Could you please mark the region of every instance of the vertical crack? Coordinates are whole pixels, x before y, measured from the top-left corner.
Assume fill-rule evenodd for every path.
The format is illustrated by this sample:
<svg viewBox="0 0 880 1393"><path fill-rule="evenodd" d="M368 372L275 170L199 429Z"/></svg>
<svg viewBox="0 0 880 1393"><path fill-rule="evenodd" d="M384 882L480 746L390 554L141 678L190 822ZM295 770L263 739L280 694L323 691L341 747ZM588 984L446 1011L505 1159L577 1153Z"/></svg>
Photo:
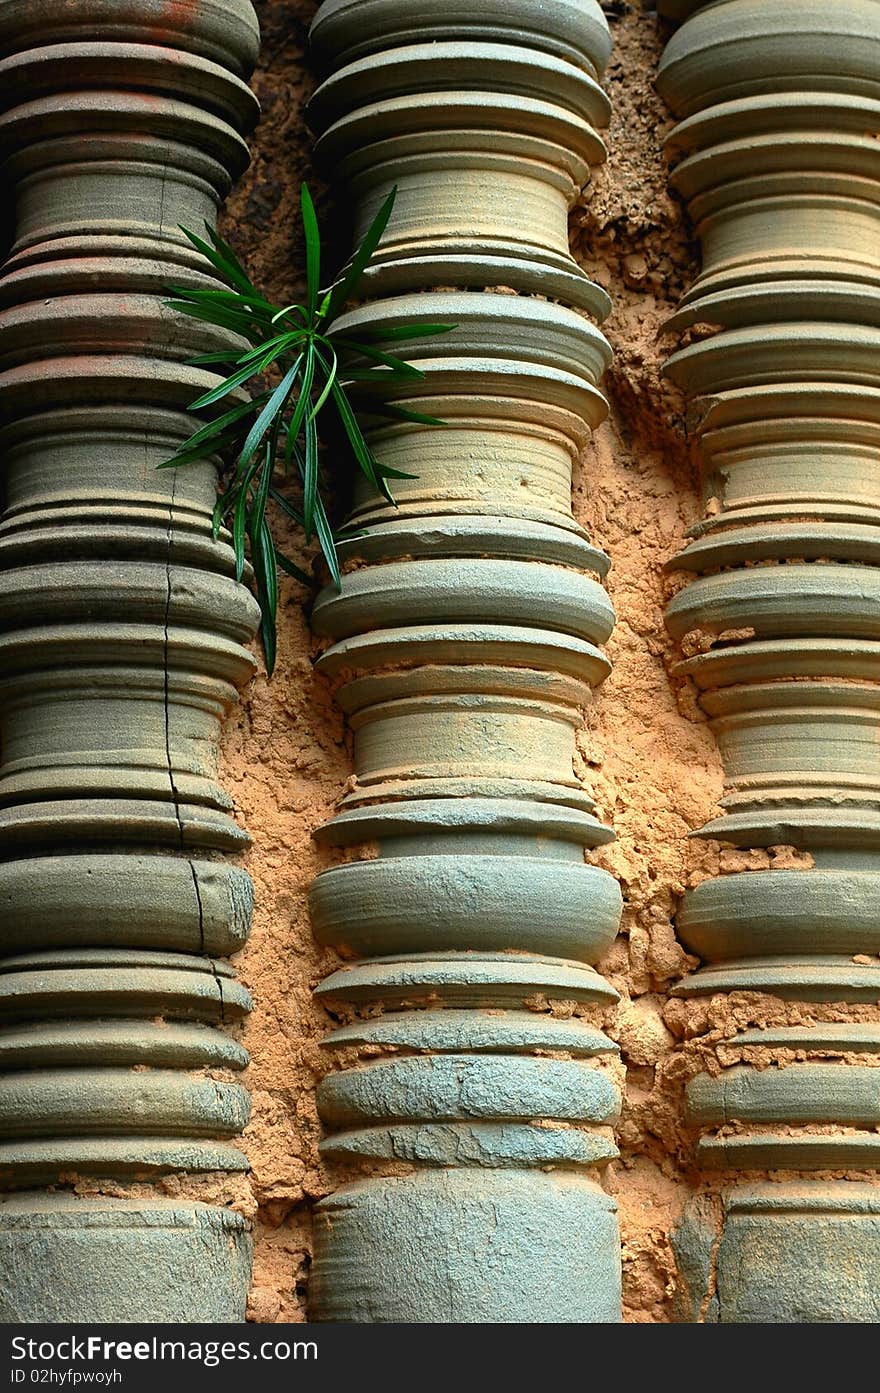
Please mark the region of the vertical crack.
<svg viewBox="0 0 880 1393"><path fill-rule="evenodd" d="M174 512L177 476L177 470L171 470L171 496L169 502L166 559L166 595L163 625L163 683L164 729L166 764L178 833L179 847L184 850L184 829L181 813L179 792L175 780L172 761L170 727L169 631L172 591L171 570L173 543Z"/></svg>
<svg viewBox="0 0 880 1393"><path fill-rule="evenodd" d="M172 474L167 541L166 564L166 597L163 627L163 690L165 749L167 770L177 826L179 849L185 852L185 831L181 811L180 794L175 781L171 748L170 723L169 633L172 590L171 585L171 567L173 547L173 528L176 491L177 471L173 469ZM225 1025L225 1005L222 979L218 973L212 955L208 952L205 941L204 911L196 869L192 859L187 859L192 879L198 913L199 954L205 959L217 987L220 1012L220 1024Z"/></svg>
<svg viewBox="0 0 880 1393"><path fill-rule="evenodd" d="M204 920L204 912L196 868L192 860L188 860L198 910L199 952L205 958L217 987L220 1010L220 1024L225 1026L225 1003L223 991L223 981L217 971L213 956L208 952L205 941Z"/></svg>

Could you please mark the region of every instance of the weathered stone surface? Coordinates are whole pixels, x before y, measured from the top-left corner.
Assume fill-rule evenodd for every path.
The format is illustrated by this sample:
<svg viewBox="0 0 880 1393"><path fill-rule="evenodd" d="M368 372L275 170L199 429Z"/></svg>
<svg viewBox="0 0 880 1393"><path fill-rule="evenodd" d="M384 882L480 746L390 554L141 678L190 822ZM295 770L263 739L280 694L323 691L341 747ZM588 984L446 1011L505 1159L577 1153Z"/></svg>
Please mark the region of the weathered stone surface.
<svg viewBox="0 0 880 1393"><path fill-rule="evenodd" d="M613 1201L588 1179L557 1173L541 1176L518 1170L427 1169L409 1177L361 1182L347 1186L319 1204L316 1211L316 1255L312 1275L312 1307L317 1317L338 1321L448 1323L614 1322L619 1319L618 1238Z"/></svg>
<svg viewBox="0 0 880 1393"><path fill-rule="evenodd" d="M719 1239L721 1219L721 1202L713 1197L704 1195L694 1195L688 1200L681 1217L670 1234L670 1241L676 1258L677 1274L675 1308L678 1321L693 1323L700 1321L713 1324L718 1321L717 1296L713 1291L715 1279L713 1260Z"/></svg>
<svg viewBox="0 0 880 1393"><path fill-rule="evenodd" d="M721 1073L701 1073L687 1085L687 1119L700 1133L696 1159L707 1171L868 1171L877 1169L876 1028L846 1008L880 1001L876 903L880 826L878 616L878 386L876 371L880 262L877 257L880 10L871 0L775 7L752 0L665 0L661 12L685 23L669 41L658 83L678 122L667 139L674 186L685 198L703 249L703 269L668 328L676 335L699 329L668 361L667 374L684 392L703 460L706 515L676 565L693 577L669 604L668 626L689 654L679 673L693 681L720 746L725 772L722 812L697 833L752 853L730 874L704 881L686 894L678 920L684 942L706 962L676 989L687 1000L730 992L777 996L724 1045ZM684 1316L724 1321L864 1320L877 1318L876 1189L851 1181L829 1186L782 1182L728 1192L716 1271L684 1305ZM688 1286L706 1256L687 1242L680 1249ZM774 869L774 847L793 852Z"/></svg>
<svg viewBox="0 0 880 1393"><path fill-rule="evenodd" d="M382 462L413 477L394 479L395 507L360 481L341 548L342 584L318 595L313 626L329 641L320 658L353 731L355 776L320 840L346 849L346 859L318 875L309 897L317 939L355 958L320 984L316 996L347 1019L325 1042L347 1061L318 1088L325 1158L366 1172L318 1206L318 1244L309 1301L316 1320L534 1321L619 1319L619 1258L613 1207L594 1177L617 1154L611 1129L620 1107L609 1039L590 1026L551 1015L551 1003L611 1003L617 995L592 966L615 938L621 891L608 873L585 863L584 851L611 839L574 767L574 730L609 666L599 647L610 635L614 616L601 582L609 563L571 516L571 466L608 409L599 388L611 348L590 320L607 314L608 298L585 278L568 251L567 212L604 150L599 134L610 109L598 83L611 43L599 5L518 1L469 8L451 0L419 12L397 0L326 0L312 25L314 56L324 78L311 104L319 154L351 190L361 231L393 183L398 189L394 212L367 278L368 301L347 313L339 328L409 358L424 376L383 386L393 405L443 420L443 427L379 416L373 395L360 398L368 441ZM395 338L402 326L452 325L446 334ZM370 1173L390 1161L411 1169L394 1180Z"/></svg>
<svg viewBox="0 0 880 1393"><path fill-rule="evenodd" d="M0 14L0 162L16 201L14 242L0 285L0 403L5 504L0 519L0 900L4 921L0 985L1 1184L4 1188L69 1185L81 1176L140 1181L166 1172L242 1170L247 1160L230 1141L248 1121L248 1095L225 1071L242 1069L248 1057L221 1028L240 1019L252 1003L222 959L246 941L253 896L247 875L210 858L248 844L217 777L219 725L255 667L247 648L258 618L255 601L234 578L233 550L210 534L217 471L210 458L179 474L156 469L193 430L185 408L217 379L186 361L198 352L231 346L228 335L174 313L164 303L172 283L212 284L177 224L200 230L248 159L243 137L258 113L246 81L256 56L259 30L248 0L201 0L181 5L86 0L74 16L64 0L9 1ZM245 1221L219 1208L158 1200L85 1200L65 1191L35 1191L0 1203L4 1320L242 1320L250 1254Z"/></svg>
<svg viewBox="0 0 880 1393"><path fill-rule="evenodd" d="M880 1204L876 1188L859 1182L813 1183L744 1186L725 1195L724 1231L717 1258L717 1292L719 1319L725 1323L875 1323L880 1315Z"/></svg>
<svg viewBox="0 0 880 1393"><path fill-rule="evenodd" d="M398 188L396 215L381 244L377 276L403 277L414 286L420 282L406 273L407 262L477 256L485 285L505 285L504 264L518 261L518 288L545 293L563 277L585 283L568 247L567 211L595 165L606 157L598 130L608 124L609 104L598 83L611 49L608 29L598 4L494 4L474 10L459 3L445 3L415 18L406 6L388 0L366 6L322 4L312 26L313 53L325 75L309 109L319 135L316 156L348 185L356 201L356 223L362 232L392 185ZM442 277L422 274L422 287L444 283ZM462 284L454 274L445 283Z"/></svg>
<svg viewBox="0 0 880 1393"><path fill-rule="evenodd" d="M250 1273L251 1244L245 1220L231 1210L164 1199L147 1202L76 1198L70 1195L32 1192L0 1200L0 1249L5 1277L0 1295L0 1319L8 1323L45 1322L49 1311L57 1322L115 1323L120 1322L243 1321Z"/></svg>

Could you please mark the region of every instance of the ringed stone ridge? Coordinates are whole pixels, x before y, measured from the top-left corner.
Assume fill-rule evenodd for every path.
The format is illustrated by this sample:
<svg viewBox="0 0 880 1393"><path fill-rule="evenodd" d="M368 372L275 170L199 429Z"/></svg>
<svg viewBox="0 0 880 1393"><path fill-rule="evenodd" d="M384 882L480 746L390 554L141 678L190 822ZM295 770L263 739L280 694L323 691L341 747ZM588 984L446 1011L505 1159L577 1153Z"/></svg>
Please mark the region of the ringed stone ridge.
<svg viewBox="0 0 880 1393"><path fill-rule="evenodd" d="M248 1168L234 1140L247 1121L250 1098L237 1079L248 1058L233 1036L251 1001L225 961L247 938L253 894L249 876L221 856L248 844L218 779L219 725L254 668L248 648L259 616L248 590L235 582L232 547L211 540L216 460L181 471L156 470L193 429L185 407L216 379L185 360L229 343L222 334L165 306L169 283L212 284L178 227L216 223L217 207L248 160L244 138L259 110L246 82L258 52L258 27L249 0L158 6L126 0L86 0L73 11L63 0L8 0L0 9L0 159L16 200L14 242L0 282L0 401L6 501L0 519L0 728L0 893L4 922L0 983L2 1320L15 1321L241 1321L249 1282L251 1237L240 1214L201 1202L150 1195L143 1185L166 1173L209 1174ZM138 1198L123 1197L127 1182L138 1182Z"/></svg>
<svg viewBox="0 0 880 1393"><path fill-rule="evenodd" d="M697 1202L679 1230L678 1247L685 1266L702 1243L712 1286L695 1285L686 1298L686 1317L733 1321L874 1321L880 1273L876 1217L878 1033L871 1014L880 997L880 840L878 530L880 261L876 254L880 207L880 6L873 0L770 6L755 0L664 1L660 11L682 23L662 56L658 87L678 122L667 139L672 184L685 200L704 252L702 270L667 328L681 340L665 369L685 395L703 466L706 514L674 565L689 578L668 609L668 628L686 647L679 674L693 684L720 746L726 777L720 815L698 833L748 853L735 872L708 879L686 894L678 918L680 937L704 964L676 989L693 1006L715 993L731 994L731 1014L740 1027L724 1044L723 1070L691 1078L686 1091L687 1120L697 1133L696 1161L720 1191L720 1234L698 1235Z"/></svg>
<svg viewBox="0 0 880 1393"><path fill-rule="evenodd" d="M341 1183L318 1207L309 1303L313 1320L382 1322L616 1321L620 1319L620 1251L614 1203L601 1187L602 1168L617 1154L612 1130L621 1105L616 1047L596 1024L617 995L593 967L617 934L622 895L612 876L585 862L585 852L611 839L573 767L574 737L585 704L609 671L602 649L614 622L602 580L609 563L571 516L571 464L608 410L600 386L611 352L597 325L609 308L605 293L586 278L568 250L567 211L603 155L609 104L599 84L611 45L599 4L493 3L476 7L446 0L419 10L401 0L325 0L312 25L312 51L321 80L310 106L318 159L352 196L357 235L396 184L395 211L367 277L367 301L347 313L345 328L381 343L400 324L449 323L452 332L407 340L407 355L425 376L395 387L395 401L446 424L383 423L362 400L370 441L381 461L416 477L397 481L393 508L359 481L341 553L343 584L318 596L312 624L328 642L319 665L334 684L353 731L355 778L319 839L346 849L347 859L318 875L309 896L315 935L346 959L316 994L343 1023L326 1038L329 1071L318 1091L325 1157Z"/></svg>

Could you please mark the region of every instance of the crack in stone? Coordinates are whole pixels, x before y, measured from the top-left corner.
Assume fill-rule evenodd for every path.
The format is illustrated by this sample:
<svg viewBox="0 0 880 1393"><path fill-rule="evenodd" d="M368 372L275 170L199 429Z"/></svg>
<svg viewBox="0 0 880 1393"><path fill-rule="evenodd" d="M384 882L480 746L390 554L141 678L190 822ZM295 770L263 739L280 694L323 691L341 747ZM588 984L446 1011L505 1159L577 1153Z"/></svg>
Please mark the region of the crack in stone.
<svg viewBox="0 0 880 1393"><path fill-rule="evenodd" d="M174 469L171 479L171 495L169 503L166 562L166 599L163 626L163 689L165 750L170 789L174 805L174 813L177 824L180 849L184 851L184 829L181 815L179 792L175 782L171 751L170 728L169 675L169 627L171 604L171 566L173 543L174 512L177 476Z"/></svg>

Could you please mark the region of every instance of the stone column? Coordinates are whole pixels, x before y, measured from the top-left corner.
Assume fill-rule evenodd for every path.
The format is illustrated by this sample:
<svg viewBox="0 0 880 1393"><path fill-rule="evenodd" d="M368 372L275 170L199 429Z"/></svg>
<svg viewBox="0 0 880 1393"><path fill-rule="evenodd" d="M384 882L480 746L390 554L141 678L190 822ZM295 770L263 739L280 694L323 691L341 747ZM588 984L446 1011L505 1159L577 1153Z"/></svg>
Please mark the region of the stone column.
<svg viewBox="0 0 880 1393"><path fill-rule="evenodd" d="M704 267L670 326L685 343L668 362L668 375L685 391L704 466L706 513L677 564L689 581L669 606L669 627L687 646L680 674L694 684L722 748L727 784L720 817L700 832L735 849L721 855L722 873L686 896L679 918L681 937L704 965L679 987L685 1032L702 1042L711 1067L690 1081L686 1101L704 1176L723 1184L717 1230L692 1210L678 1239L696 1313L724 1321L875 1321L880 1300L880 1193L875 1174L880 1154L880 683L880 5L868 0L769 5L760 0L668 1L659 9L685 23L670 40L662 63L659 88L679 121L668 140L673 185L685 200L703 247Z"/></svg>
<svg viewBox="0 0 880 1393"><path fill-rule="evenodd" d="M598 385L611 352L597 327L608 300L580 271L568 249L567 210L605 151L599 134L610 108L598 83L611 47L605 19L593 0L493 0L489 3L325 0L312 26L313 55L323 80L312 103L320 159L351 193L359 233L395 184L397 205L369 278L369 302L349 313L348 326L394 346L396 326L440 321L456 326L450 334L406 340L405 351L425 377L397 389L395 404L444 420L444 426L374 420L369 439L380 459L417 477L396 482L397 508L361 489L351 514L341 591L323 591L313 621L329 644L320 661L352 722L356 772L337 815L319 834L349 858L318 876L310 897L315 934L350 961L318 987L318 997L345 1021L325 1042L338 1063L319 1088L325 1155L343 1184L319 1205L310 1310L319 1321L619 1321L619 1243L613 1203L600 1186L601 1167L616 1155L612 1127L620 1104L615 1047L600 1028L616 994L593 967L616 934L622 897L611 875L585 862L585 851L610 840L573 768L574 734L584 705L609 668L599 648L612 629L613 613L600 581L609 563L571 516L571 463L607 409Z"/></svg>
<svg viewBox="0 0 880 1393"><path fill-rule="evenodd" d="M185 406L215 380L185 360L229 343L220 332L171 312L164 304L170 284L211 284L177 224L200 231L248 159L241 135L256 119L256 103L245 82L257 55L258 29L249 0L77 0L7 0L0 11L0 159L15 206L14 244L0 283L0 384L4 493L0 530L0 903L4 909L0 969L0 1208L1 1320L242 1320L250 1266L247 1224L232 1210L197 1201L198 1185L185 1180L172 1200L149 1187L162 1174L210 1175L247 1169L232 1139L248 1120L248 1096L235 1079L248 1057L223 1026L236 1026L250 1002L225 960L247 937L251 899L250 878L221 856L247 844L217 779L219 723L253 668L247 647L258 621L255 601L235 580L231 547L210 537L216 474L212 459L178 472L156 470L193 428Z"/></svg>

